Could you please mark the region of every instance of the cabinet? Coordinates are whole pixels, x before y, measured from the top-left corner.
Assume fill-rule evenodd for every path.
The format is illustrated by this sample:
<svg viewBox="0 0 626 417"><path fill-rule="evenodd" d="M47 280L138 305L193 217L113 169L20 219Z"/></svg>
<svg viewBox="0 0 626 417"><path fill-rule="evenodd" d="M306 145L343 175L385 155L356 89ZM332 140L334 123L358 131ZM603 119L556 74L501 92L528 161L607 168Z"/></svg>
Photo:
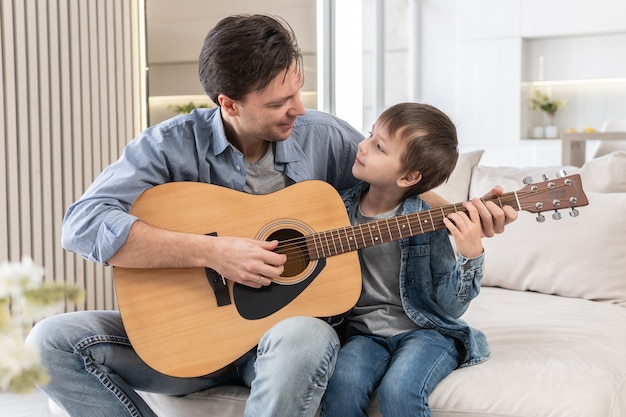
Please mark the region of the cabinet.
<svg viewBox="0 0 626 417"><path fill-rule="evenodd" d="M481 39L461 41L458 51L462 70L458 73L457 123L458 134L465 144L483 144L487 138L493 143L515 143L519 141L520 112L519 107L519 84L521 76L521 43L519 38L503 38L501 39Z"/></svg>
<svg viewBox="0 0 626 417"><path fill-rule="evenodd" d="M622 0L550 0L458 0L456 4L457 27L456 52L456 92L454 112L462 142L476 148L507 148L511 156L524 147L542 149L552 140L529 140L533 125L548 125L548 119L542 111L530 109L529 98L538 90L567 101L567 105L556 113L556 122L561 132L571 128L581 133L587 126L599 130L606 118L626 119L626 56L623 52L626 45L626 3Z"/></svg>
<svg viewBox="0 0 626 417"><path fill-rule="evenodd" d="M626 31L622 33L582 35L532 39L523 39L523 80L521 86L521 138L533 137L531 132L534 127L549 124L545 112L530 109L529 100L537 90L555 99L562 100L567 104L557 111L555 121L561 133L569 129L580 133L586 128L600 129L606 119L626 119L626 55L619 53L626 45Z"/></svg>
<svg viewBox="0 0 626 417"><path fill-rule="evenodd" d="M520 35L524 38L557 37L564 36L574 36L582 34L598 34L619 32L625 30L626 18L626 3L622 0L595 0L591 1L585 0L520 0L519 6L520 20Z"/></svg>

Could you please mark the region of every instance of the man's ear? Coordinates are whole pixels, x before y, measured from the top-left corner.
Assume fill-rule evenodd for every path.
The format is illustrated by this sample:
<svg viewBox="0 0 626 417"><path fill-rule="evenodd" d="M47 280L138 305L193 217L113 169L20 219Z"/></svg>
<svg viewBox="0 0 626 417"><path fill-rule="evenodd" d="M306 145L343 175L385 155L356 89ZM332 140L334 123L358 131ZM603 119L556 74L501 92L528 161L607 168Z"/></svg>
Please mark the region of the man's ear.
<svg viewBox="0 0 626 417"><path fill-rule="evenodd" d="M223 111L227 113L230 116L235 116L238 111L238 107L239 103L235 100L230 99L229 97L221 93L218 97L218 102Z"/></svg>
<svg viewBox="0 0 626 417"><path fill-rule="evenodd" d="M422 178L422 174L418 171L413 171L415 172L410 172L406 173L400 177L397 181L397 185L400 187L404 187L407 188L412 186L418 183Z"/></svg>

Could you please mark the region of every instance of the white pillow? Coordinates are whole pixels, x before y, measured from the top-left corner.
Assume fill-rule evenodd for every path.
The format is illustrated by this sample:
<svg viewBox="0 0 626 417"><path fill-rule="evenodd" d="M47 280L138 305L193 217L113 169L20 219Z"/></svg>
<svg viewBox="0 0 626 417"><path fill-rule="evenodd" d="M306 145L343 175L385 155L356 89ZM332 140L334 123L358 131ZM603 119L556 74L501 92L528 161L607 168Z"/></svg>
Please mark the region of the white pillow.
<svg viewBox="0 0 626 417"><path fill-rule="evenodd" d="M449 202L456 203L469 200L469 193L471 177L473 169L478 165L485 150L477 150L460 154L455 168L447 182L433 189L433 191Z"/></svg>
<svg viewBox="0 0 626 417"><path fill-rule="evenodd" d="M529 291L615 303L626 307L626 257L624 252L626 238L626 193L599 193L584 190L590 205L578 208L580 216L573 218L568 215L569 210L561 210L562 220L555 220L550 216L554 211L544 213L546 222L538 223L535 214L522 211L516 221L506 226L505 232L494 237L483 239L486 257L485 272L481 285L500 287L514 290ZM472 190L488 190L494 184L506 185L507 191L515 191L523 185L505 177L499 177L477 167L472 176ZM537 183L543 179L537 178Z"/></svg>
<svg viewBox="0 0 626 417"><path fill-rule="evenodd" d="M574 166L527 167L500 167L478 166L473 170L470 188L470 197L481 197L491 190L496 185L501 186L505 192L510 192L520 190L524 185L524 178L530 177L533 183L544 181L543 175L547 175L550 178L556 178L559 172L563 172L567 175L576 174L581 169Z"/></svg>
<svg viewBox="0 0 626 417"><path fill-rule="evenodd" d="M534 183L543 181L542 175L546 173L550 178L554 178L559 170L563 170L568 174L580 173L584 190L590 192L626 192L626 151L616 151L602 157L589 160L580 169L574 166L530 167L523 168L511 167L498 167L478 166L473 170L469 197L479 197L490 191L494 185L501 185L505 192L515 191L523 186L523 179L527 176L531 176Z"/></svg>
<svg viewBox="0 0 626 417"><path fill-rule="evenodd" d="M626 151L616 151L601 157L589 160L581 167L580 172L586 190L598 192L626 192Z"/></svg>

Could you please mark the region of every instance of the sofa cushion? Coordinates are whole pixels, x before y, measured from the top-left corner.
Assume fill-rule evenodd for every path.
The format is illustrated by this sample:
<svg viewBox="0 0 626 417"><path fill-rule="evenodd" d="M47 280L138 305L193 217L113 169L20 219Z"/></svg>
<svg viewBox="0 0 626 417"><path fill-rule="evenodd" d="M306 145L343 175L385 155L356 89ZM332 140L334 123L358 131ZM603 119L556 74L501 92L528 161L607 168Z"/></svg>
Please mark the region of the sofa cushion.
<svg viewBox="0 0 626 417"><path fill-rule="evenodd" d="M460 154L454 170L448 180L448 181L432 190L451 203L467 201L469 197L468 192L470 188L471 175L474 168L478 165L485 150L477 150Z"/></svg>
<svg viewBox="0 0 626 417"><path fill-rule="evenodd" d="M523 186L523 179L528 176L532 177L533 181L538 182L544 174L552 177L556 176L558 171L563 171L567 174L579 173L582 178L585 192L622 193L626 192L626 151L616 151L602 157L589 160L580 168L573 166L527 167L503 167L475 166L470 177L469 197L482 196L496 184L502 186L505 191L515 191ZM461 187L465 184L461 180L457 187Z"/></svg>
<svg viewBox="0 0 626 417"><path fill-rule="evenodd" d="M491 348L491 358L484 363L456 370L438 385L429 399L433 417L482 417L593 416L620 417L626 415L626 385L622 382L626 371L626 350L618 348L626 344L626 310L617 306L585 300L506 290L497 288L484 288L463 317L471 325L485 332ZM248 390L242 387L221 387L184 397L171 397L162 395L142 393L160 417L182 416L191 417L229 417L242 416ZM370 417L379 416L375 400L367 412Z"/></svg>
<svg viewBox="0 0 626 417"><path fill-rule="evenodd" d="M553 220L549 212L545 213L546 219L543 223L537 222L534 214L520 211L518 220L507 226L504 233L483 241L486 255L485 272L482 285L493 286L522 291L526 290L613 303L626 307L626 257L623 249L626 245L626 193L609 193L589 191L584 177L583 167L581 173L583 188L589 200L588 206L578 208L580 215L572 219L564 209L562 220ZM506 191L514 191L524 186L520 180L513 180L511 176L513 172L520 178L533 170L518 169L502 170L478 166L473 173L471 191L475 195L482 193L494 184L501 184ZM613 189L604 184L601 189ZM596 164L596 170L602 165Z"/></svg>
<svg viewBox="0 0 626 417"><path fill-rule="evenodd" d="M605 192L618 192L622 193L626 192L626 151L617 151L598 158L589 160L580 168L580 173L584 180L585 187L588 191Z"/></svg>
<svg viewBox="0 0 626 417"><path fill-rule="evenodd" d="M482 196L488 192L496 185L501 186L505 192L510 192L519 190L525 185L523 181L528 177L534 182L539 182L543 181L542 175L546 175L551 178L556 177L559 172L563 172L567 175L575 174L579 172L580 168L573 166L528 167L502 167L478 166L473 169L469 190L470 197L478 197Z"/></svg>
<svg viewBox="0 0 626 417"><path fill-rule="evenodd" d="M626 368L626 350L621 348L626 338L626 317L626 310L618 306L578 299L552 296L538 293L513 291L497 288L483 288L478 298L474 300L463 318L471 325L483 331L488 339L491 350L491 358L482 364L456 370L441 382L430 397L434 417L464 417L511 416L522 417L557 416L586 417L597 416L626 417L626 385L624 379Z"/></svg>

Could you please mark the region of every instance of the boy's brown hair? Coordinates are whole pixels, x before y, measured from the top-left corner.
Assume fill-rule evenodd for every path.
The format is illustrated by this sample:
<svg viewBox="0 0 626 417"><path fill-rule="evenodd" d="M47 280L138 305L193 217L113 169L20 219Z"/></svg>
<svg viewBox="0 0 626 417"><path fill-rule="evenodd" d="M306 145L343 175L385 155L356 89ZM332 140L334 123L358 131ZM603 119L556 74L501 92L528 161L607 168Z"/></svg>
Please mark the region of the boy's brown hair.
<svg viewBox="0 0 626 417"><path fill-rule="evenodd" d="M405 152L401 161L405 172L419 172L422 176L421 180L407 190L405 197L417 195L430 190L445 182L454 170L458 159L458 144L456 127L449 117L439 109L430 105L419 103L406 102L394 105L385 110L379 117L377 123L381 128L386 129L390 136L401 140L405 145Z"/></svg>

